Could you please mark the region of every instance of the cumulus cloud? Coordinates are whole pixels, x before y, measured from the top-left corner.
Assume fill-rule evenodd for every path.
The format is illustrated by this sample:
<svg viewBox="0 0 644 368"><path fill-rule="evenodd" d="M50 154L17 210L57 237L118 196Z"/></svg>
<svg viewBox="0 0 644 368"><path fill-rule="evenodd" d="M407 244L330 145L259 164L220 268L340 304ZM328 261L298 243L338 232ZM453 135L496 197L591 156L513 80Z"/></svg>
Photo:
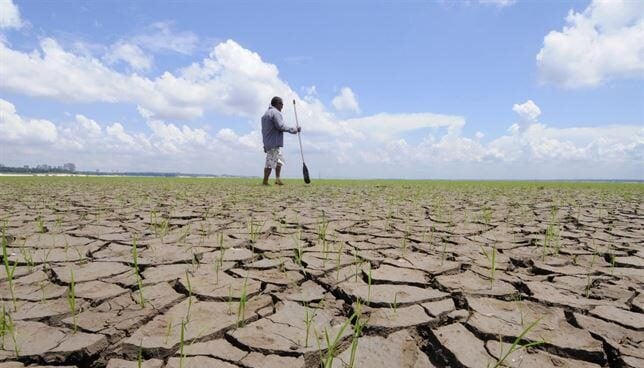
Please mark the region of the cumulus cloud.
<svg viewBox="0 0 644 368"><path fill-rule="evenodd" d="M404 173L413 177L456 178L484 178L565 179L616 178L643 179L641 168L644 163L644 128L637 125L613 125L598 127L557 128L538 121L541 111L533 101L529 100L522 104L515 104L512 109L519 114L519 122L510 127L507 134L482 142L483 132L476 132L473 137L464 136L461 132L466 120L457 117L434 119L432 124L425 123L417 126L431 126L439 131L433 130L415 145L399 135L410 136L416 126L410 124L397 131L390 131L378 139L374 136L362 142L357 140L350 150L351 154L345 157L344 164L356 171L367 172L370 177L397 177Z"/></svg>
<svg viewBox="0 0 644 368"><path fill-rule="evenodd" d="M41 52L25 53L11 49L6 44L0 44L0 59L4 60L0 65L0 78L3 82L0 88L33 96L43 96L69 102L91 102L95 101L110 102L118 102L131 97L134 93L131 88L138 87L148 91L152 90L150 81L136 76L128 76L117 73L102 64L99 60L83 56L78 56L63 50L57 42L49 37L41 41Z"/></svg>
<svg viewBox="0 0 644 368"><path fill-rule="evenodd" d="M26 119L18 115L13 104L5 100L0 98L0 130L3 134L0 134L0 141L9 142L26 143L54 142L57 138L57 128L52 122L42 119Z"/></svg>
<svg viewBox="0 0 644 368"><path fill-rule="evenodd" d="M234 172L235 166L244 167L259 150L257 143L261 138L258 131L240 135L230 130L231 139L225 139L221 133L214 138L203 129L156 120L147 120L147 129L143 132L135 132L120 122L101 123L87 116L78 114L72 120L55 124L45 120L29 119L19 115L14 105L7 101L0 99L0 144L3 164L45 163L74 162L82 169L146 171L166 171L226 173Z"/></svg>
<svg viewBox="0 0 644 368"><path fill-rule="evenodd" d="M166 71L153 78L119 72L88 54L79 55L64 49L54 39L42 39L40 49L29 53L15 50L0 41L0 90L72 102L131 103L147 124L143 131L136 132L120 122L98 122L84 115L75 115L73 121L55 123L20 116L11 103L0 99L0 130L10 132L2 136L2 158L14 163L26 157L77 163L79 167L111 168L121 170L201 172L255 175L262 170L263 156L258 117L264 112L271 97L278 94L288 101L296 98L307 160L317 173L337 177L352 177L539 178L548 177L571 178L573 171L560 169L565 167L583 170L575 174L585 178L614 176L640 178L644 157L644 130L639 126L585 127L558 129L539 121L541 110L531 99L511 107L520 117L501 137L489 137L483 142L483 131L470 137L463 134L465 117L430 113L380 114L348 119L339 117L320 101L312 88L303 99L280 77L277 66L262 60L261 56L231 40L217 44L206 58L173 72ZM190 119L202 117L207 110L221 116L242 117L254 122L250 129L222 127L213 135L209 134L208 123L199 128L190 125ZM286 157L298 157L297 146L289 135L286 139ZM287 103L283 112L288 125L294 125L292 105ZM352 91L346 87L356 104L338 105L358 113L359 107ZM287 165L284 175L298 175L296 165Z"/></svg>
<svg viewBox="0 0 644 368"><path fill-rule="evenodd" d="M342 112L348 112L359 113L360 110L356 95L354 93L349 87L342 87L339 94L332 99L332 104L337 111Z"/></svg>
<svg viewBox="0 0 644 368"><path fill-rule="evenodd" d="M131 103L136 105L139 112L146 120L188 120L200 117L207 111L228 115L257 119L266 108L271 97L278 94L287 100L298 99L298 112L302 125L307 132L338 136L361 137L367 132L382 136L390 133L397 126L413 129L436 124L436 116L407 114L399 115L378 115L367 120L340 121L315 95L309 95L302 99L279 76L278 68L273 64L265 62L258 54L245 48L231 40L216 45L208 56L200 62L194 63L173 73L165 72L153 79L133 74L120 73L103 64L100 60L87 56L76 55L63 49L54 39L44 39L41 43L42 52L26 53L12 49L0 42L0 59L6 62L0 64L0 89L35 96L42 96L68 102L86 102ZM351 89L345 86L336 102L336 108L359 111L359 106ZM293 120L292 105L286 104L284 114L288 122Z"/></svg>
<svg viewBox="0 0 644 368"><path fill-rule="evenodd" d="M106 128L107 135L115 138L121 142L130 145L134 145L135 141L133 137L125 132L123 125L117 122Z"/></svg>
<svg viewBox="0 0 644 368"><path fill-rule="evenodd" d="M527 122L536 122L538 118L541 114L541 110L531 99L522 104L513 104L512 110L517 113L520 117L522 121Z"/></svg>
<svg viewBox="0 0 644 368"><path fill-rule="evenodd" d="M102 129L100 125L94 120L88 118L80 114L75 115L75 119L78 124L76 128L80 134L91 138L96 138L100 137L102 133Z"/></svg>
<svg viewBox="0 0 644 368"><path fill-rule="evenodd" d="M541 123L533 123L521 135L502 136L489 144L499 151L504 161L524 161L528 160L555 163L559 165L575 166L569 162L577 162L596 163L607 162L618 164L630 161L636 163L643 164L640 153L644 146L644 129L638 126L616 125L603 127L553 128Z"/></svg>
<svg viewBox="0 0 644 368"><path fill-rule="evenodd" d="M229 143L234 146L241 147L245 149L256 151L260 151L261 147L263 147L261 134L258 130L254 130L249 133L245 135L239 135L233 130L229 128L223 128L217 133L216 138L224 142Z"/></svg>
<svg viewBox="0 0 644 368"><path fill-rule="evenodd" d="M531 99L522 104L513 104L513 110L520 116L520 122L512 125L508 130L510 135L502 136L489 143L488 148L490 152L494 152L494 157L506 162L549 162L553 163L580 162L606 162L621 163L629 161L635 162L643 160L639 153L644 147L644 128L627 125L615 125L598 127L554 128L538 121L541 110Z"/></svg>
<svg viewBox="0 0 644 368"><path fill-rule="evenodd" d="M447 128L448 134L453 135L458 134L465 123L464 117L427 113L403 114L387 114L383 113L376 115L360 118L345 120L340 123L347 131L354 131L354 136L363 138L368 137L380 140L385 140L398 137L403 133L410 132L425 128Z"/></svg>
<svg viewBox="0 0 644 368"><path fill-rule="evenodd" d="M571 10L566 18L566 26L560 31L552 31L545 36L543 46L536 58L542 81L570 88L587 87L596 86L609 80L620 78L644 78L644 1L621 0L605 1L594 0L581 14Z"/></svg>
<svg viewBox="0 0 644 368"><path fill-rule="evenodd" d="M353 130L357 136L338 135L322 132L305 132L304 146L310 168L315 172L336 177L435 177L452 178L642 178L641 167L644 163L644 127L631 125L616 125L597 127L556 128L537 121L530 122L522 129L482 142L483 132L477 132L473 137L463 136L464 118L437 114L422 114L390 115L382 114L371 117L339 121L338 126ZM0 99L0 129L8 133L2 136L3 157L11 162L23 159L26 155L41 162L57 158L59 162L76 162L81 167L111 168L120 170L202 172L248 175L258 175L263 164L260 132L256 127L246 134L224 127L213 136L204 129L154 120L147 120L147 131L135 133L120 123L100 123L83 115L76 115L73 121L55 125L49 121L23 118L11 103ZM286 137L286 161L298 156L298 147L293 138ZM297 175L297 165L286 165L285 175Z"/></svg>
<svg viewBox="0 0 644 368"><path fill-rule="evenodd" d="M181 147L189 146L192 148L202 147L208 143L209 135L202 129L189 127L184 125L179 128L173 124L160 121L149 121L148 125L152 132L152 140L157 141L157 147L164 151L166 153L178 153L182 151Z"/></svg>
<svg viewBox="0 0 644 368"><path fill-rule="evenodd" d="M12 0L0 0L0 29L9 28L22 28L23 23L21 19L19 9L16 4L14 4Z"/></svg>
<svg viewBox="0 0 644 368"><path fill-rule="evenodd" d="M181 31L175 30L173 22L158 22L152 24L145 28L139 33L131 37L119 40L110 46L94 45L90 45L78 42L74 44L83 56L90 56L93 54L90 50L94 49L94 53L103 52L102 60L110 65L118 64L120 62L126 63L133 72L147 72L152 68L154 59L153 54L160 53L178 53L186 55L192 54L199 44L199 39L197 35L189 31Z"/></svg>
<svg viewBox="0 0 644 368"><path fill-rule="evenodd" d="M104 58L109 64L114 64L120 61L127 63L134 71L145 71L150 69L152 65L152 58L150 55L146 55L141 48L134 44L123 42L118 42L112 46Z"/></svg>
<svg viewBox="0 0 644 368"><path fill-rule="evenodd" d="M90 56L77 55L63 49L54 39L46 38L41 41L41 49L30 53L14 50L0 42L0 58L3 62L0 66L0 89L35 96L47 97L68 102L105 102L114 103L123 102L136 104L151 117L162 119L192 119L203 116L206 109L225 114L249 117L260 114L272 95L297 96L279 77L276 66L263 61L259 55L230 40L216 45L206 59L181 70L176 74L165 72L153 79L133 74L120 73L110 68L97 59Z"/></svg>

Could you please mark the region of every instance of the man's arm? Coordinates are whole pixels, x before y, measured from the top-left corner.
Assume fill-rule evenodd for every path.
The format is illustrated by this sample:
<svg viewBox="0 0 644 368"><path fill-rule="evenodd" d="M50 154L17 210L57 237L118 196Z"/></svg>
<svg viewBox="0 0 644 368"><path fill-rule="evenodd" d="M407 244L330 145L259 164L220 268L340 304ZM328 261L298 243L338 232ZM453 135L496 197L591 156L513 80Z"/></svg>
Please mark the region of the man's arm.
<svg viewBox="0 0 644 368"><path fill-rule="evenodd" d="M298 132L296 128L294 127L290 127L286 126L283 120L282 114L276 111L273 115L273 120L275 128L280 131L287 132L294 134Z"/></svg>

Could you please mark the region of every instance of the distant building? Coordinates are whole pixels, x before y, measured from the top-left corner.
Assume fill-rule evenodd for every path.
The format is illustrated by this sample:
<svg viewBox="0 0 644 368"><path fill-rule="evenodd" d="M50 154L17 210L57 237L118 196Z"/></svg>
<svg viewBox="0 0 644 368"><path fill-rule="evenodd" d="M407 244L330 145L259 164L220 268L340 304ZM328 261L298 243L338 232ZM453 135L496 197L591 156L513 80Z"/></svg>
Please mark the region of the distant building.
<svg viewBox="0 0 644 368"><path fill-rule="evenodd" d="M63 166L63 170L71 172L75 172L76 171L76 167L74 163L65 163Z"/></svg>

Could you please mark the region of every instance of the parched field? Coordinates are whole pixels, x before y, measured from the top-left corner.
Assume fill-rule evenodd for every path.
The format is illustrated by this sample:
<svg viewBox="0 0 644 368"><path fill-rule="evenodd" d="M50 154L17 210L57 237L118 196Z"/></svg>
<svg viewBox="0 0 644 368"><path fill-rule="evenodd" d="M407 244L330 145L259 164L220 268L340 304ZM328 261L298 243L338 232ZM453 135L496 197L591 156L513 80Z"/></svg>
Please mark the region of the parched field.
<svg viewBox="0 0 644 368"><path fill-rule="evenodd" d="M261 187L258 180L218 179L67 178L16 178L0 177L0 220L2 224L2 264L0 268L0 366L153 367L491 367L644 367L644 184L480 182L318 181L309 186L290 180L285 187Z"/></svg>

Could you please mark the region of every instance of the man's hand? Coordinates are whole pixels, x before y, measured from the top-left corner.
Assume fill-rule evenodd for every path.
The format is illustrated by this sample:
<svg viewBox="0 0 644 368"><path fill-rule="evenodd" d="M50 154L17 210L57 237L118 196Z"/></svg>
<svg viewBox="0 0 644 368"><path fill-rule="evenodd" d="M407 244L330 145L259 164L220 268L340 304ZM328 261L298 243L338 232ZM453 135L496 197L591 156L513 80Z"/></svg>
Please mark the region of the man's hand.
<svg viewBox="0 0 644 368"><path fill-rule="evenodd" d="M297 130L298 133L301 132L302 129L301 126L298 126L296 130Z"/></svg>

